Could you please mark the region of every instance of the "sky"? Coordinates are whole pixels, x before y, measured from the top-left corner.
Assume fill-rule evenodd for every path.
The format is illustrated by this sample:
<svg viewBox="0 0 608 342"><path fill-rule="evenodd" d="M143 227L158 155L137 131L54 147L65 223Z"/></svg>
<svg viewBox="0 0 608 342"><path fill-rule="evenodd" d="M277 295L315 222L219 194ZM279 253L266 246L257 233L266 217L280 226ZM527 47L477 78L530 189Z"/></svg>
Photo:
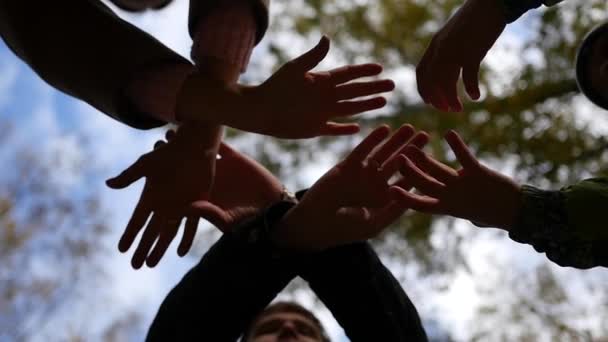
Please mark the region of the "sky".
<svg viewBox="0 0 608 342"><path fill-rule="evenodd" d="M131 213L143 185L141 181L125 190L115 191L105 187L104 180L118 173L152 147L155 141L162 137L163 130L138 131L121 124L98 112L88 105L60 93L39 79L25 64L18 60L4 44L0 41L0 116L19 129L13 144L35 144L44 149L62 148L67 158L93 159L99 170L100 179L92 183L74 177L65 177L66 187L91 186L99 192L104 208L108 209L112 231L104 242L111 252L103 259L110 276L104 287L112 294L113 305L100 315L97 328L102 329L105 323L104 318L131 308L141 309L145 323L151 321L160 303L171 288L197 260L192 257L178 258L173 244L158 267L153 269L143 268L135 272L130 265L131 253L121 254L114 247ZM492 232L486 232L461 249L469 251L466 256L471 272L459 274L446 285L447 290L438 295L434 288L441 279L419 279L417 270L411 265L406 267L397 259L385 258L386 265L393 270L429 325L436 325L453 333L456 337L465 338L475 312L482 303L482 295L475 285L477 277L487 278L490 284L501 279L497 271L514 265L532 270L546 259L527 246L515 244ZM139 15L121 15L184 56L188 56L191 42L186 30L187 1L177 0L162 12ZM511 72L518 66L518 51L526 34L525 24L509 29L486 60L501 72ZM574 294L589 283L600 283L608 280L608 272L601 270L585 272L550 266L558 276L568 280L569 290ZM320 165L311 165L297 175L299 183L310 184L330 166L331 158L322 158ZM342 331L326 309L318 312L335 341L346 340ZM308 307L314 307L314 301L309 292L298 291L293 296ZM263 54L264 46L263 42L252 58L252 65L269 65ZM459 222L455 229L464 236L471 233L473 228L468 222ZM397 83L412 92L411 81L413 74L408 72ZM88 149L83 149L74 138L77 134L86 136L90 144ZM432 239L438 245L452 243L442 238L441 229L437 229ZM303 52L307 44L300 40L293 44L293 50ZM581 100L581 120L585 120L585 109L589 105ZM133 341L141 340L146 331L140 331ZM89 303L83 301L81 311L86 312ZM333 63L331 57L322 66ZM246 73L245 77L257 78Z"/></svg>

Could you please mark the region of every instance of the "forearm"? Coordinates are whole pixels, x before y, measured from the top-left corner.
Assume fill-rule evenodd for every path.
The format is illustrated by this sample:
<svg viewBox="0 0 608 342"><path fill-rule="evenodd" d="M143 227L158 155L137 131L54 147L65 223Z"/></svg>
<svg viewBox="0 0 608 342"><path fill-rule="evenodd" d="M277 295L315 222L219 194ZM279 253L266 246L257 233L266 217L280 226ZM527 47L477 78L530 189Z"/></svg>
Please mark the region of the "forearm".
<svg viewBox="0 0 608 342"><path fill-rule="evenodd" d="M193 268L168 295L163 302L148 332L147 341L236 341L250 321L273 300L276 295L291 281L295 274L287 260L274 258L267 248L262 245L252 245L232 234L226 234L207 252L198 265Z"/></svg>
<svg viewBox="0 0 608 342"><path fill-rule="evenodd" d="M126 94L128 86L142 73L157 66L178 65L187 66L191 64L149 35L117 17L113 12L100 2L95 0L67 0L60 3L50 2L5 1L0 3L0 33L5 41L18 56L31 66L38 75L54 87L68 94L84 101L116 119L137 128L153 128L165 123L152 115L139 111ZM67 10L75 15L66 15Z"/></svg>
<svg viewBox="0 0 608 342"><path fill-rule="evenodd" d="M332 248L308 258L300 276L307 281L312 289L328 308L345 331L351 341L426 341L427 338L416 309L398 282L380 260L368 242Z"/></svg>
<svg viewBox="0 0 608 342"><path fill-rule="evenodd" d="M603 178L585 180L557 191L547 191L528 186L523 186L523 204L517 222L510 230L509 234L512 239L519 242L530 244L538 251L546 253L548 258L560 265L581 268L588 268L598 266L608 266L608 253L606 249L608 245L608 232L605 228L604 211L608 204L608 180Z"/></svg>
<svg viewBox="0 0 608 342"><path fill-rule="evenodd" d="M260 128L259 115L262 105L254 87L244 86L237 84L227 84L208 77L202 77L198 75L194 75L186 80L178 96L176 111L178 120L201 121L230 127L250 132L265 134L264 130Z"/></svg>

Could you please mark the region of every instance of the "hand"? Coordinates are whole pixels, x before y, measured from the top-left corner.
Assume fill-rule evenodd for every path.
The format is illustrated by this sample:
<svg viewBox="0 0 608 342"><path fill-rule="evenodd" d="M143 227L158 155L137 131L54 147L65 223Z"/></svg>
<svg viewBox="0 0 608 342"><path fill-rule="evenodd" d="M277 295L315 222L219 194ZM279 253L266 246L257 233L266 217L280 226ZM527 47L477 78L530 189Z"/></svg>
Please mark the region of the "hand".
<svg viewBox="0 0 608 342"><path fill-rule="evenodd" d="M461 71L465 88L471 99L476 100L480 97L478 75L481 62L487 53L507 25L506 18L497 0L467 0L461 8L456 12L433 38L417 67L416 71L418 90L425 103L430 104L442 111L461 111L463 107L457 92L457 84Z"/></svg>
<svg viewBox="0 0 608 342"><path fill-rule="evenodd" d="M324 37L313 49L286 64L260 86L249 88L249 95L257 124L263 122L260 133L282 138L308 138L323 135L344 135L357 133L359 129L357 124L341 124L329 121L334 118L345 117L383 107L387 102L382 96L364 100L352 100L359 97L373 95L393 90L395 84L390 80L346 83L362 77L378 75L383 69L377 64L350 65L324 72L309 72L329 53L329 38Z"/></svg>
<svg viewBox="0 0 608 342"><path fill-rule="evenodd" d="M125 188L141 178L146 176L146 182L142 193L131 218L119 243L119 250L124 253L129 249L140 230L146 226L142 237L132 259L132 268L139 269L146 260L149 267L156 265L175 236L188 207L194 201L209 197L209 191L212 184L215 170L216 151L204 151L195 146L190 137L180 130L173 139L173 131L168 132L167 139L172 139L171 143L160 146L153 151L142 156L132 165L117 176L106 181L107 185L115 190ZM177 250L180 256L184 256L189 247L182 247ZM156 241L155 249L150 252Z"/></svg>
<svg viewBox="0 0 608 342"><path fill-rule="evenodd" d="M280 181L270 172L254 160L234 150L227 145L222 143L219 151L222 158L217 160L216 169L216 176L209 200L202 200L194 202L189 210L189 215L186 227L190 226L196 228L200 217L204 218L224 232L228 231L236 224L248 217L254 215L271 204L280 200L284 189Z"/></svg>
<svg viewBox="0 0 608 342"><path fill-rule="evenodd" d="M480 226L490 226L508 230L515 222L521 203L520 186L511 179L481 164L472 154L456 132L450 131L445 138L462 166L458 171L434 159L415 147L409 147L407 153L406 167L401 170L410 183L425 195L414 194L395 187L391 190L393 198L412 209L427 213L447 215L467 219Z"/></svg>
<svg viewBox="0 0 608 342"><path fill-rule="evenodd" d="M389 191L391 187L409 188L409 181L402 177L389 186L389 179L404 165L405 157L401 155L407 145L422 147L428 140L428 134L421 132L416 134L412 126L404 125L389 139L381 145L391 130L386 126L379 127L370 134L342 161L329 171L310 188L298 204L287 213L274 230L273 240L280 246L292 249L318 249L367 239L376 235L399 217L408 207L402 203L391 199Z"/></svg>

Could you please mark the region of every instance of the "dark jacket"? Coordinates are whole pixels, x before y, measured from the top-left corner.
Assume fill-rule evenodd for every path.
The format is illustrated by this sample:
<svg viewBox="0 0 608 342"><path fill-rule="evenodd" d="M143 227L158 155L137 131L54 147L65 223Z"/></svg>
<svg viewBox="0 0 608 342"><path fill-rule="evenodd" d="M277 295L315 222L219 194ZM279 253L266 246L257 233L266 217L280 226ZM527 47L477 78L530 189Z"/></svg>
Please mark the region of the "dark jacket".
<svg viewBox="0 0 608 342"><path fill-rule="evenodd" d="M130 126L141 129L147 129L161 126L165 123L145 113L139 112L125 94L125 90L137 74L151 67L172 64L189 64L191 63L148 34L121 19L99 0L36 1L8 0L0 2L0 36L18 57L28 64L42 79L62 92L84 101L106 114ZM268 0L251 0L258 20L258 41L262 37L268 24ZM223 0L192 0L191 10L211 10ZM193 16L189 21L190 28L199 17Z"/></svg>

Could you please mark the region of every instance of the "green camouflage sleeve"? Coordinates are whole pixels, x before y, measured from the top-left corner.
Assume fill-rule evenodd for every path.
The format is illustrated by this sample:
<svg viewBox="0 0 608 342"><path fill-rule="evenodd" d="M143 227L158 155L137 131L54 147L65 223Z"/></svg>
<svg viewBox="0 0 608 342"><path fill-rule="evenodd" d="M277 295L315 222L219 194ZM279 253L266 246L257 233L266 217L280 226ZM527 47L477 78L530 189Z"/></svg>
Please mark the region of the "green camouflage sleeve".
<svg viewBox="0 0 608 342"><path fill-rule="evenodd" d="M604 210L608 210L608 178L591 178L563 188L558 191L542 190L528 185L522 186L523 200L523 205L517 224L510 230L509 235L513 240L524 243L531 244L538 252L545 253L549 259L562 266L570 266L580 268L589 268L597 266L608 266L608 231L604 218Z"/></svg>

